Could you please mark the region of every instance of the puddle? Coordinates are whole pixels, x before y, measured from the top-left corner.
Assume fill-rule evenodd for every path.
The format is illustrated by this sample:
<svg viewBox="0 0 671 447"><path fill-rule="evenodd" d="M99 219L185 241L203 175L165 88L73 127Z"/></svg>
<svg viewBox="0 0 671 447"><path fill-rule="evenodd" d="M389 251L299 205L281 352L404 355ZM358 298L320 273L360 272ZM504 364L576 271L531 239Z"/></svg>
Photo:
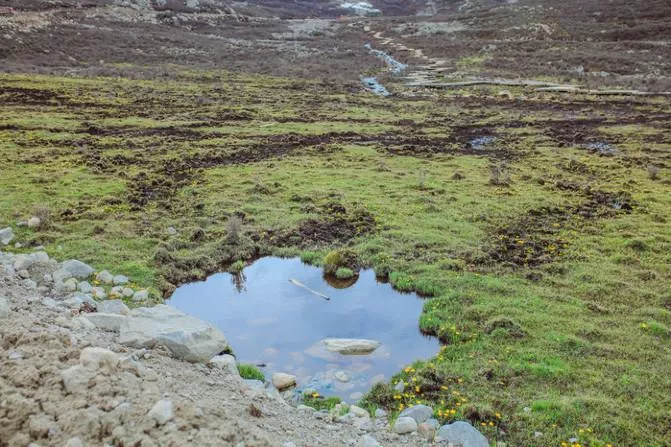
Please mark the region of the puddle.
<svg viewBox="0 0 671 447"><path fill-rule="evenodd" d="M481 150L485 148L487 146L495 142L496 141L496 137L490 136L480 136L482 137L477 137L469 141L470 146L475 150Z"/></svg>
<svg viewBox="0 0 671 447"><path fill-rule="evenodd" d="M423 336L417 328L423 302L417 295L398 293L388 284L379 283L372 270L364 270L355 282L337 281L329 283L322 277L322 269L304 264L298 259L268 258L259 259L237 276L227 273L214 274L204 281L184 285L176 290L168 303L189 314L213 323L223 331L240 362L260 365L268 380L274 371L290 373L298 377L299 389L312 388L325 395L337 395L348 401L355 401L377 381L386 380L412 361L433 356L439 350L439 342L434 338ZM321 341L327 338L358 338L378 340L382 345L369 355L343 355L326 350ZM328 300L316 295L313 290L327 296Z"/></svg>
<svg viewBox="0 0 671 447"><path fill-rule="evenodd" d="M370 51L379 58L385 61L389 68L391 72L395 74L399 74L403 72L407 67L407 65L395 60L392 56L385 52L380 50L375 49L369 44L365 44L364 47Z"/></svg>
<svg viewBox="0 0 671 447"><path fill-rule="evenodd" d="M375 77L365 77L361 79L363 83L367 88L367 89L374 93L378 95L385 96L389 96L390 92L381 84L377 80Z"/></svg>

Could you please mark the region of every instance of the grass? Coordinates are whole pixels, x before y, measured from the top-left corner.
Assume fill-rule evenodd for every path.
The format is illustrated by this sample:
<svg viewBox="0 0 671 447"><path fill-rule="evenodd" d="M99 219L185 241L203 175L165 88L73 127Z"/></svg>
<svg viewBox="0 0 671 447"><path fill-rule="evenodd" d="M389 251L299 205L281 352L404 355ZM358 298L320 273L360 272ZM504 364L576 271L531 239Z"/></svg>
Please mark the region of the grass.
<svg viewBox="0 0 671 447"><path fill-rule="evenodd" d="M328 269L370 267L401 291L417 291L426 299L418 327L446 343L433 359L419 359L390 380L408 382L405 393L395 393L391 386L376 386L365 399L368 404L397 412L419 401L433 405L441 422L467 418L491 438L513 445L557 446L575 436L586 446L625 445L658 446L671 444L668 419L671 354L668 345L671 322L671 203L668 141L671 130L655 117L670 113L668 102L631 97L625 106L620 99L561 96L526 92L515 108L485 90L439 92L436 97L387 100L364 94L346 94L315 82L305 91L289 88L290 80L212 72L208 76L156 81L12 75L0 75L0 86L25 89L18 99L1 92L0 158L0 227L12 225L24 251L41 244L57 259L76 258L102 269L128 275L136 284L167 294L177 285L267 254L293 256ZM617 155L601 157L574 139L575 129L593 139L616 142ZM31 217L36 205L50 208L50 226L36 229L15 226ZM474 136L494 134L498 142L477 153L467 143ZM506 184L490 184L492 169L505 163ZM651 116L646 124L617 124L622 117ZM554 132L569 111L575 117L565 134ZM52 99L30 100L33 89L50 93ZM464 66L476 66L484 61L463 60ZM658 167L652 179L647 166Z"/></svg>
<svg viewBox="0 0 671 447"><path fill-rule="evenodd" d="M258 368L253 365L249 364L238 364L237 366L241 377L244 379L256 380L265 381L265 375Z"/></svg>
<svg viewBox="0 0 671 447"><path fill-rule="evenodd" d="M311 407L317 410L326 410L330 411L338 404L342 402L341 398L335 396L331 396L327 397L319 395L319 393L313 392L308 392L303 394L303 398L302 401L304 405Z"/></svg>

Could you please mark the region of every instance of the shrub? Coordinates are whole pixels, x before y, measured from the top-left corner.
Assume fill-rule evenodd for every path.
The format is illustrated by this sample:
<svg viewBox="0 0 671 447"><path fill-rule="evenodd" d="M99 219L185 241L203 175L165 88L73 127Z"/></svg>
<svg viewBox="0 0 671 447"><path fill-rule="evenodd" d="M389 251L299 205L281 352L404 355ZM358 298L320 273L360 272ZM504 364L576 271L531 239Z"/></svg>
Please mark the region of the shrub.
<svg viewBox="0 0 671 447"><path fill-rule="evenodd" d="M658 179L659 175L659 168L653 165L648 165L646 169L649 177L652 181Z"/></svg>
<svg viewBox="0 0 671 447"><path fill-rule="evenodd" d="M490 174L489 184L499 186L508 186L510 183L510 175L507 171L504 164L497 166L495 165L491 167Z"/></svg>
<svg viewBox="0 0 671 447"><path fill-rule="evenodd" d="M320 257L319 253L312 251L306 251L301 253L300 258L302 262L311 265L318 265L320 261Z"/></svg>
<svg viewBox="0 0 671 447"><path fill-rule="evenodd" d="M245 266L245 262L241 260L239 260L230 265L228 271L235 274L239 273L243 270Z"/></svg>
<svg viewBox="0 0 671 447"><path fill-rule="evenodd" d="M500 331L496 330L500 329L507 331L510 336L517 337L522 337L526 335L526 333L522 327L513 319L505 316L498 316L492 318L485 323L485 332L488 334L492 334L495 330L500 337Z"/></svg>
<svg viewBox="0 0 671 447"><path fill-rule="evenodd" d="M240 235L242 224L241 219L237 216L232 216L228 219L227 226L227 241L229 244L236 245L240 242Z"/></svg>
<svg viewBox="0 0 671 447"><path fill-rule="evenodd" d="M341 267L337 269L335 274L336 278L341 279L350 279L354 277L355 275L354 271L349 268L345 267Z"/></svg>
<svg viewBox="0 0 671 447"><path fill-rule="evenodd" d="M253 365L249 364L238 364L237 366L240 376L244 379L248 379L265 381L265 377L263 373L258 368Z"/></svg>
<svg viewBox="0 0 671 447"><path fill-rule="evenodd" d="M324 257L324 272L327 274L334 275L340 267L345 267L353 270L358 270L359 264L359 259L355 252L349 249L342 249L331 251Z"/></svg>
<svg viewBox="0 0 671 447"><path fill-rule="evenodd" d="M310 407L314 408L319 411L320 410L326 410L330 411L338 404L342 402L341 398L334 396L330 397L326 397L322 396L315 392L305 392L303 395L303 404Z"/></svg>

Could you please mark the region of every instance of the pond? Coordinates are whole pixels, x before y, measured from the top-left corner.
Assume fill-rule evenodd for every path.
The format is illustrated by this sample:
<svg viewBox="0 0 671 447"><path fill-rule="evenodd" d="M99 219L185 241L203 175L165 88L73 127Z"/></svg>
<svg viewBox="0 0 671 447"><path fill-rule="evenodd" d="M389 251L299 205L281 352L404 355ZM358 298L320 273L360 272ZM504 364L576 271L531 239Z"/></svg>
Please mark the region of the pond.
<svg viewBox="0 0 671 447"><path fill-rule="evenodd" d="M411 362L433 356L439 350L439 343L435 338L423 336L417 326L423 303L417 295L400 293L387 284L379 282L372 270L362 270L357 280L344 281L325 279L320 268L304 264L298 259L267 257L255 262L238 275L223 273L212 275L204 281L187 284L177 289L167 303L185 312L215 324L226 336L239 362L260 365L268 380L275 371L289 373L298 376L298 390L311 388L325 395L337 395L347 401L355 401L377 381L386 380ZM330 338L369 339L378 341L382 344L369 355L345 355L327 350L322 340Z"/></svg>

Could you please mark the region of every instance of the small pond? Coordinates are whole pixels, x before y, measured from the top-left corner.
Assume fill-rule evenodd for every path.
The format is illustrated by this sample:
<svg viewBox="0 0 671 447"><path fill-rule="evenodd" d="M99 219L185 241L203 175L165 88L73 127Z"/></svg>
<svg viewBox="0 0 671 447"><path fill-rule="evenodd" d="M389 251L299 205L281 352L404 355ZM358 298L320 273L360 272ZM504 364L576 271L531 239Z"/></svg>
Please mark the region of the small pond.
<svg viewBox="0 0 671 447"><path fill-rule="evenodd" d="M378 282L372 270L363 270L356 281L328 281L323 277L321 268L306 265L299 260L268 257L256 261L239 275L221 273L210 276L207 280L184 285L175 291L168 303L185 312L214 324L224 332L239 362L260 365L268 380L274 372L286 372L298 376L298 391L309 387L325 395L337 395L348 401L355 401L377 381L386 380L412 361L433 356L439 350L439 343L435 338L423 336L418 329L418 321L424 302L414 294L403 294L392 289L391 285ZM327 338L358 338L378 340L382 345L372 353L365 355L344 355L326 350L321 341Z"/></svg>

